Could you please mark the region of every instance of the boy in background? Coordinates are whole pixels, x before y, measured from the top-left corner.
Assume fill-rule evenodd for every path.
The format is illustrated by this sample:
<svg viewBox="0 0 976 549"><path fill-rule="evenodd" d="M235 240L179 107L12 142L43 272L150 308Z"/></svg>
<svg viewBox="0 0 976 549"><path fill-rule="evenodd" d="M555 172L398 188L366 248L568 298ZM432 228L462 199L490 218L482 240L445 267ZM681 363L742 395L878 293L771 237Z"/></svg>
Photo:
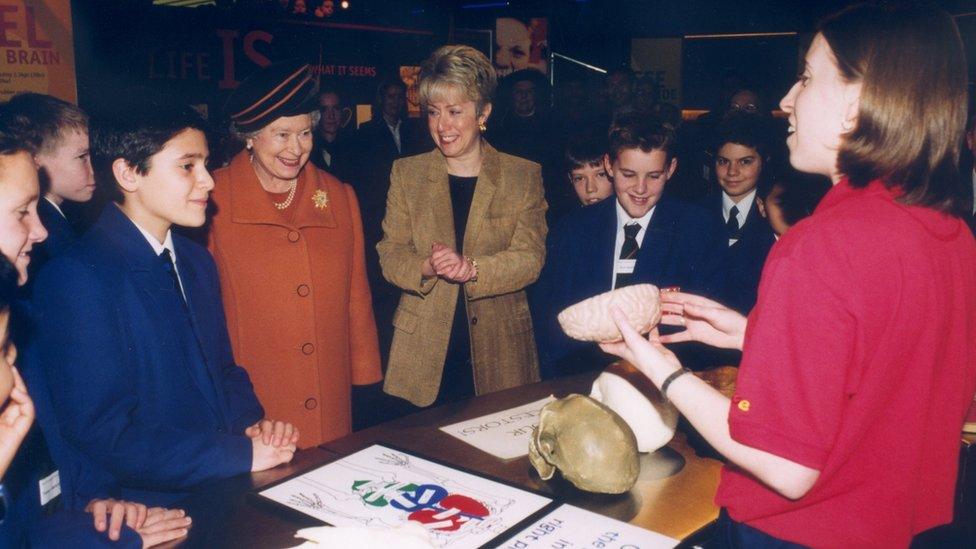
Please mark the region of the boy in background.
<svg viewBox="0 0 976 549"><path fill-rule="evenodd" d="M88 117L80 108L52 96L35 93L22 93L13 97L6 105L6 112L21 134L29 134L38 147L34 159L38 167L43 197L38 204L38 215L50 236L34 250L31 271L37 273L43 263L73 246L77 239L77 234L64 212L65 202L84 203L90 201L96 188L90 158L89 144Z"/></svg>
<svg viewBox="0 0 976 549"><path fill-rule="evenodd" d="M613 194L613 184L610 180L604 161L607 151L606 137L595 134L577 136L570 141L564 153L564 161L568 178L580 202L585 206L591 205L601 201Z"/></svg>

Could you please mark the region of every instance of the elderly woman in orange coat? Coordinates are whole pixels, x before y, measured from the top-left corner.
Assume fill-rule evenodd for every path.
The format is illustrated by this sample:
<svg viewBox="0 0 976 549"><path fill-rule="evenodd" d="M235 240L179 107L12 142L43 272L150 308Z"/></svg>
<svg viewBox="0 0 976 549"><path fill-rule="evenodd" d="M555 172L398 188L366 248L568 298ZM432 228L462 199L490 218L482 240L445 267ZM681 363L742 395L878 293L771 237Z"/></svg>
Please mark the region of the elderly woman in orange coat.
<svg viewBox="0 0 976 549"><path fill-rule="evenodd" d="M375 384L382 378L375 325L364 264L363 236L357 199L351 187L309 164L316 110L314 83L307 65L287 61L266 67L245 80L229 99L227 107L235 132L244 138L246 147L227 167L216 171L212 199L216 206L208 242L218 266L228 325L236 361L248 370L258 396L270 415L292 423L302 432L302 445L313 446L351 432L351 385Z"/></svg>

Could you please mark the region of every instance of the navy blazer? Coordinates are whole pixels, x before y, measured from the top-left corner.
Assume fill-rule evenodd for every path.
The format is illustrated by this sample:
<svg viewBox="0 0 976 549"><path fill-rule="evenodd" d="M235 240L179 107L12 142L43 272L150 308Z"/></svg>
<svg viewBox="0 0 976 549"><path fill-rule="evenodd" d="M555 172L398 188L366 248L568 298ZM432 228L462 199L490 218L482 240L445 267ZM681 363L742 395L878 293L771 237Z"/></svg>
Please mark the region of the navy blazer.
<svg viewBox="0 0 976 549"><path fill-rule="evenodd" d="M757 201L755 199L739 232L739 238L729 249L726 295L723 304L747 316L755 304L762 270L767 256L771 248L776 241L774 233L768 221L760 214ZM707 197L705 204L711 215L724 225L725 221L722 209L722 200L723 192Z"/></svg>
<svg viewBox="0 0 976 549"><path fill-rule="evenodd" d="M91 547L140 548L143 542L136 532L124 526L119 541L109 541L107 534L94 530L92 514L82 511L88 500L72 501L72 474L59 470L61 495L44 502L41 497L40 481L48 478L57 470L52 461L52 456L61 457L62 446L58 429L46 384L36 370L21 366L20 370L23 375L36 411L36 422L3 477L3 485L7 498L3 520L0 524L0 547L8 548L33 547L83 548Z"/></svg>
<svg viewBox="0 0 976 549"><path fill-rule="evenodd" d="M41 198L38 202L38 215L42 223L48 232L48 238L38 246L45 251L46 255L51 257L59 255L72 247L78 240L77 234L68 220L46 198ZM36 253L32 253L32 266L36 258Z"/></svg>
<svg viewBox="0 0 976 549"><path fill-rule="evenodd" d="M582 360L574 356L577 352L594 353L595 346L570 339L562 332L556 317L562 309L584 299L610 290L612 285L617 224L615 195L599 203L568 213L548 235L546 261L538 282L531 290L531 305L540 359L540 370L543 378L549 378L603 365L599 364L578 364L594 359L590 353ZM684 291L722 300L725 290L725 279L721 270L728 252L725 228L698 205L663 196L656 206L638 254L632 279L633 283L651 283L661 287L679 286Z"/></svg>
<svg viewBox="0 0 976 549"><path fill-rule="evenodd" d="M72 248L78 240L78 235L70 223L49 201L42 197L38 201L37 210L40 221L48 232L46 240L34 246L31 255L31 261L28 268L28 284L21 292L22 298L29 299L32 285L43 265L52 258L57 256Z"/></svg>
<svg viewBox="0 0 976 549"><path fill-rule="evenodd" d="M206 250L182 236L173 234L178 268L187 298L188 311L164 264L137 228L114 204L108 205L92 227L73 249L49 262L36 282L33 305L38 326L30 359L39 361L48 379L59 383L51 395L64 440L68 463L57 465L77 476L72 484L79 499L111 490L114 495L152 505L169 505L202 483L251 471L252 444L242 431L264 416L246 372L233 362L214 261Z"/></svg>

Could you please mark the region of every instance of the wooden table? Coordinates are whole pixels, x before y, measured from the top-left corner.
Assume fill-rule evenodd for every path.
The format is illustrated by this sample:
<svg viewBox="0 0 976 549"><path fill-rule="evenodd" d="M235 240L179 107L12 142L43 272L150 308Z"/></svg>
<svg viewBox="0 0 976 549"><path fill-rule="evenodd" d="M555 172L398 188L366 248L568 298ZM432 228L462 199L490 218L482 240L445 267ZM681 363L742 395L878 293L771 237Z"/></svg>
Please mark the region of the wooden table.
<svg viewBox="0 0 976 549"><path fill-rule="evenodd" d="M662 453L685 463L680 471L664 479L642 478L628 494L611 496L584 493L561 481L540 481L525 457L506 461L491 456L441 431L439 427L529 403L553 394L560 396L575 392L587 394L596 373L539 383L474 398L464 402L425 411L358 432L315 448L299 451L291 464L268 471L223 481L193 497L185 508L195 521L189 538L177 545L185 547L289 547L297 545L294 534L298 529L321 524L315 519L281 509L247 493L252 490L359 450L375 443L383 443L428 456L554 496L563 501L680 539L685 539L717 519L718 509L713 502L719 479L720 461L697 457L680 432Z"/></svg>
<svg viewBox="0 0 976 549"><path fill-rule="evenodd" d="M429 410L374 427L322 445L324 449L344 456L375 443L385 443L471 469L531 489L555 496L566 502L680 539L685 539L717 518L718 509L713 502L719 479L720 461L698 457L687 444L683 434L679 433L664 452L680 455L685 463L682 469L672 476L660 479L640 480L628 494L617 496L604 496L582 492L563 482L546 482L540 480L525 457L505 461L481 451L438 429L443 426L529 403L550 395L563 396L575 392L587 395L596 373L539 383L477 397L464 402Z"/></svg>

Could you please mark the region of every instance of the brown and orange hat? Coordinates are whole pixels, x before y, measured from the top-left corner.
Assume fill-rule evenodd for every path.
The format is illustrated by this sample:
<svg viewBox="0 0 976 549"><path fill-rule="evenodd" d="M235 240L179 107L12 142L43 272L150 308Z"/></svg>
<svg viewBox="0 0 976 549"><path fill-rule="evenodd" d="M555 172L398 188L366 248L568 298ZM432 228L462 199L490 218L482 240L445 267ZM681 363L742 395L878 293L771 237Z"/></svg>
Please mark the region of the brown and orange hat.
<svg viewBox="0 0 976 549"><path fill-rule="evenodd" d="M267 66L248 76L231 95L226 104L225 111L237 130L244 133L259 130L280 117L310 113L317 108L316 97L317 84L308 63L300 59L290 59Z"/></svg>

